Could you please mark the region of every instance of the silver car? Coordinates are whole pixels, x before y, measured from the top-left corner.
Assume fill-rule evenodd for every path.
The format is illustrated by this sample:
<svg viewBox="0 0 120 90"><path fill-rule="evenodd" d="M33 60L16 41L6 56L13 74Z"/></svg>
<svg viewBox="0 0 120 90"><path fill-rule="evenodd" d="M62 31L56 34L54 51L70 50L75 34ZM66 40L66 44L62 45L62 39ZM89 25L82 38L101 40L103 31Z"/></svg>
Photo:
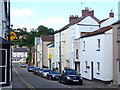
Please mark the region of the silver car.
<svg viewBox="0 0 120 90"><path fill-rule="evenodd" d="M51 70L49 69L43 69L41 73L41 77L46 78L47 77L47 73L48 75Z"/></svg>

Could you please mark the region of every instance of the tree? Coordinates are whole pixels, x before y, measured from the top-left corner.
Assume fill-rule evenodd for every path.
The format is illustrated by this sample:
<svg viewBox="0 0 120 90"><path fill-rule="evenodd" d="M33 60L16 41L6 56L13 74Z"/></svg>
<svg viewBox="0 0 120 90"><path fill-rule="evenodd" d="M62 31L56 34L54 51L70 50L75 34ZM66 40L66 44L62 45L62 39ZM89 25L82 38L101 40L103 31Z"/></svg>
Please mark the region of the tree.
<svg viewBox="0 0 120 90"><path fill-rule="evenodd" d="M49 35L49 31L48 28L42 25L41 25L37 28L39 35Z"/></svg>
<svg viewBox="0 0 120 90"><path fill-rule="evenodd" d="M13 44L17 45L21 46L19 47L25 46L29 48L29 60L31 60L31 50L34 45L34 37L40 37L42 35L53 35L54 34L54 30L52 28L48 29L48 28L42 25L38 26L37 31L36 29L32 29L30 33L27 32L26 28L20 29L21 28L12 30L13 31L17 34L17 38L11 42L13 42ZM27 35L25 38L22 36ZM21 37L23 38L20 38Z"/></svg>

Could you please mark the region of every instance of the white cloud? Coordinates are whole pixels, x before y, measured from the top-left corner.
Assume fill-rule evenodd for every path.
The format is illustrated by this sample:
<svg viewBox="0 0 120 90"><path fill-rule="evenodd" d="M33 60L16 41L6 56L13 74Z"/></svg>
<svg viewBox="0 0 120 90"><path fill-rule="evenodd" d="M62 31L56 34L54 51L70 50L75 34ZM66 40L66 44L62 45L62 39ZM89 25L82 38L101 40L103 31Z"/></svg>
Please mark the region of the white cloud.
<svg viewBox="0 0 120 90"><path fill-rule="evenodd" d="M31 22L33 22L31 18L32 16L33 18L34 14L32 10L28 8L18 9L11 8L11 24L13 24L13 28L17 28L15 29L20 28L26 27L24 28L27 28L30 32L30 29L35 27L33 23Z"/></svg>
<svg viewBox="0 0 120 90"><path fill-rule="evenodd" d="M25 17L34 15L33 14L32 10L28 9L30 8L18 9L13 9L12 7L11 11L11 15L14 16L19 17L24 16Z"/></svg>
<svg viewBox="0 0 120 90"><path fill-rule="evenodd" d="M38 27L39 25L43 25L49 28L52 28L56 30L60 29L62 27L67 24L67 23L64 17L52 17L44 20L40 20L38 23Z"/></svg>

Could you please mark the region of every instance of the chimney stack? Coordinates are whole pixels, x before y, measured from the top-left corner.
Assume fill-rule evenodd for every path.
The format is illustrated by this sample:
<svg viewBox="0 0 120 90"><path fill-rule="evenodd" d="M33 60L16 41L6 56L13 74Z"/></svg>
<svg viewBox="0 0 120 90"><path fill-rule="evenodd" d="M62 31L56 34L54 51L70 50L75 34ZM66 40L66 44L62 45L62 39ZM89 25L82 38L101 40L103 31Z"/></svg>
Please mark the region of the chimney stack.
<svg viewBox="0 0 120 90"><path fill-rule="evenodd" d="M82 17L89 16L93 17L94 15L94 10L90 9L92 8L85 7L85 10L82 10Z"/></svg>
<svg viewBox="0 0 120 90"><path fill-rule="evenodd" d="M72 16L74 15L70 15L69 19L69 23L77 19L79 19L78 15Z"/></svg>
<svg viewBox="0 0 120 90"><path fill-rule="evenodd" d="M112 8L110 14L109 12L109 17L114 18L114 14Z"/></svg>

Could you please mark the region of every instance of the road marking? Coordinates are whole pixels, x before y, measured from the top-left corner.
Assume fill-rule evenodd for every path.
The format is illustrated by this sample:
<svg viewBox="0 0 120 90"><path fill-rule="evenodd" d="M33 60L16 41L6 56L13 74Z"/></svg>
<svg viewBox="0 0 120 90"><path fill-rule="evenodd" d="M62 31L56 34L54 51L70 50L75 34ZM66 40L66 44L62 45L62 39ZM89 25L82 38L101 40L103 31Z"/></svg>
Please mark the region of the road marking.
<svg viewBox="0 0 120 90"><path fill-rule="evenodd" d="M19 77L22 82L29 88L32 90L35 90L35 88L22 78L18 72L16 70L13 64L13 71L15 71L15 72Z"/></svg>

